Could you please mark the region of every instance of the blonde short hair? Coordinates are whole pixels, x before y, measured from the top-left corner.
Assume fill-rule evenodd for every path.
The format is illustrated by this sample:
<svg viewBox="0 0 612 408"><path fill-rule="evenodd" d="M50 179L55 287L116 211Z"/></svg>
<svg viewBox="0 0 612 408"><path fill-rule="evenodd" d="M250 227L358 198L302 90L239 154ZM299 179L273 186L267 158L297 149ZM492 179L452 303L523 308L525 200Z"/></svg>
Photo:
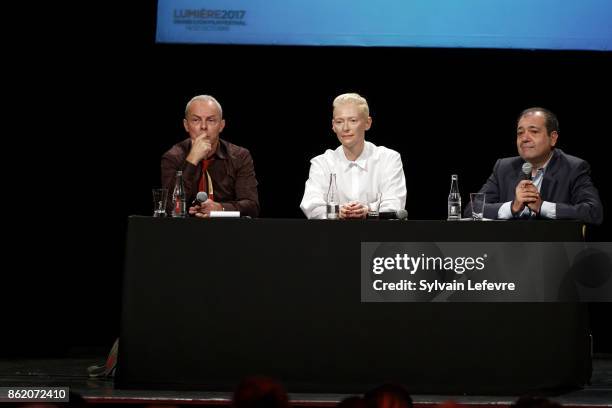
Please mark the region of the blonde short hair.
<svg viewBox="0 0 612 408"><path fill-rule="evenodd" d="M361 109L365 116L369 116L369 107L367 102L365 98L356 93L346 93L338 96L334 99L333 104L333 108L336 109L339 105L348 104L352 104L357 105L357 107Z"/></svg>

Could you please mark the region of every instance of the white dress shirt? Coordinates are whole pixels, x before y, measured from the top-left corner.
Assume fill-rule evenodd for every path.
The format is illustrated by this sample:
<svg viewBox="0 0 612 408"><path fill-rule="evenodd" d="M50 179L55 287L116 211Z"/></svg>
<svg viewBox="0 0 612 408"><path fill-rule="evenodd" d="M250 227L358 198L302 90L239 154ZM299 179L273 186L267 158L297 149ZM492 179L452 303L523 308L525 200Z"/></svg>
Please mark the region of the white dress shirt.
<svg viewBox="0 0 612 408"><path fill-rule="evenodd" d="M334 150L328 150L323 154L312 159L308 180L306 182L304 195L300 207L308 219L324 219L326 215L326 199L330 182L330 174L335 172L339 203L341 205L354 201L358 201L369 206L376 201L378 192L382 194L379 211L395 211L405 208L406 194L406 185L401 158L398 152L366 141L363 152L355 161L351 161L346 158L342 145Z"/></svg>

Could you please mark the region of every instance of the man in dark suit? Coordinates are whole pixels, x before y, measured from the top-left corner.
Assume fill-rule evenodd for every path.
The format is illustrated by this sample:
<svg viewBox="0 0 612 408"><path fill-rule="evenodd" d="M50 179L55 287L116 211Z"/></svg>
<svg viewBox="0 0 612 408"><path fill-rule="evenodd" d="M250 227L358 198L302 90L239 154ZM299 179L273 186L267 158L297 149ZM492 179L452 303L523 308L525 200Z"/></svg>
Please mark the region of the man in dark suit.
<svg viewBox="0 0 612 408"><path fill-rule="evenodd" d="M552 219L573 219L592 224L601 224L603 217L603 211L598 192L590 177L590 165L585 161L555 148L558 138L559 127L557 117L547 109L537 107L524 110L520 115L518 120L516 141L519 156L500 159L496 162L492 174L479 192L486 193L486 203L483 217L493 219L527 219L531 218ZM530 163L532 167L531 174L524 175L522 169L525 162ZM472 213L469 205L465 210L466 215Z"/></svg>

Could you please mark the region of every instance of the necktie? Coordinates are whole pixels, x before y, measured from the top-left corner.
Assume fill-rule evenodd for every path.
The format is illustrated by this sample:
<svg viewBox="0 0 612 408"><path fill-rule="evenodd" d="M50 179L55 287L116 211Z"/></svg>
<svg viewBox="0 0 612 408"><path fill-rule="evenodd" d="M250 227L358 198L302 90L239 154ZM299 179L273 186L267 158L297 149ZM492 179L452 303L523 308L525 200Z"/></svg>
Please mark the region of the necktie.
<svg viewBox="0 0 612 408"><path fill-rule="evenodd" d="M214 200L213 195L213 190L212 181L208 172L207 169L214 159L215 158L207 159L202 161L202 174L200 178L199 187L199 191L203 191L207 192L208 196L211 200Z"/></svg>

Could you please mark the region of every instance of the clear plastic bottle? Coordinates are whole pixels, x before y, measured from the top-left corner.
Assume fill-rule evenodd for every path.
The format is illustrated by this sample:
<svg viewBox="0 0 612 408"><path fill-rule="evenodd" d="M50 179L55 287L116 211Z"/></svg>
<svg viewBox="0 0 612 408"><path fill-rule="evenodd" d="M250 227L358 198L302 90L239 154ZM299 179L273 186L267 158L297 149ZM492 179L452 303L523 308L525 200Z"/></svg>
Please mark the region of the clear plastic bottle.
<svg viewBox="0 0 612 408"><path fill-rule="evenodd" d="M173 208L172 211L172 217L186 217L187 214L186 209L186 197L183 179L182 171L176 171L176 179L172 197Z"/></svg>
<svg viewBox="0 0 612 408"><path fill-rule="evenodd" d="M326 206L326 213L327 219L334 219L334 220L339 218L339 206L337 189L336 182L336 174L331 172L330 177L330 182L327 195Z"/></svg>
<svg viewBox="0 0 612 408"><path fill-rule="evenodd" d="M448 216L447 220L460 220L461 216L461 197L459 192L458 181L458 175L451 175L451 183L450 192L448 198Z"/></svg>

